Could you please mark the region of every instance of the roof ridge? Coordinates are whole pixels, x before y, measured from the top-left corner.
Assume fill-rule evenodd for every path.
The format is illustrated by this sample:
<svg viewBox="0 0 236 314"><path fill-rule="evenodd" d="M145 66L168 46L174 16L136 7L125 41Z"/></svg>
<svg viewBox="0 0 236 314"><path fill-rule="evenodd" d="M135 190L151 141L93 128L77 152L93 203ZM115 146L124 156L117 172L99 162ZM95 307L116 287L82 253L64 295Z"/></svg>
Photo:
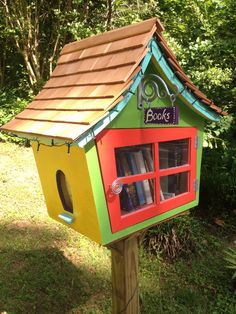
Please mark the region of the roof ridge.
<svg viewBox="0 0 236 314"><path fill-rule="evenodd" d="M75 41L64 46L60 54L61 55L67 54L76 51L88 48L97 46L103 44L116 41L116 40L128 38L132 36L140 34L145 33L151 30L155 25L159 32L163 31L164 28L159 19L155 17L141 22L118 28L112 30L104 33L100 33L83 39L79 41Z"/></svg>

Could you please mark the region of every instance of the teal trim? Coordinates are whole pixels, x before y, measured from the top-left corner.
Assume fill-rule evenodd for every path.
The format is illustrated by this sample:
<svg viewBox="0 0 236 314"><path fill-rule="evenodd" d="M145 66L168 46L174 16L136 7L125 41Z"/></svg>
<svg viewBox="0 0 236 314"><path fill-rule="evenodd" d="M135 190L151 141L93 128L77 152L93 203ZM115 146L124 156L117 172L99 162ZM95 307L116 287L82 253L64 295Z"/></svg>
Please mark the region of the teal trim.
<svg viewBox="0 0 236 314"><path fill-rule="evenodd" d="M124 99L108 112L106 116L104 117L95 125L88 131L77 140L76 142L79 147L83 147L105 128L108 125L114 120L125 107L126 106L138 87L139 83L140 83L144 73L150 61L152 56L151 52L148 52L143 60L141 64L141 69L139 73L135 76L134 81L134 82L129 89L130 90L125 91L124 95Z"/></svg>
<svg viewBox="0 0 236 314"><path fill-rule="evenodd" d="M74 222L74 218L69 215L70 214L63 213L61 214L59 214L58 217L68 224L72 224Z"/></svg>
<svg viewBox="0 0 236 314"><path fill-rule="evenodd" d="M176 85L181 93L181 94L193 108L206 118L216 122L220 120L220 119L219 115L209 109L204 105L195 97L190 92L186 90L184 86L181 82L176 76L171 68L168 64L160 49L154 39L152 39L150 43L151 50L153 55L158 63L162 69L162 70L168 79L171 83Z"/></svg>

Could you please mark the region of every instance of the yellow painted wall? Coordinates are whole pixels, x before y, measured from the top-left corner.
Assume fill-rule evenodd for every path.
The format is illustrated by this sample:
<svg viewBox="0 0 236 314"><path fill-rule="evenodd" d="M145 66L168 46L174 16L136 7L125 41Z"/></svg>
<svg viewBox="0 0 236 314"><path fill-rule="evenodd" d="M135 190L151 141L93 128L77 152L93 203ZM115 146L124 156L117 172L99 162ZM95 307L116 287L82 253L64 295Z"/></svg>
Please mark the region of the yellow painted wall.
<svg viewBox="0 0 236 314"><path fill-rule="evenodd" d="M70 153L68 153L68 149L66 145L60 146L40 146L39 151L37 151L37 143L33 143L32 145L37 166L48 211L51 218L61 222L97 242L101 243L100 229L99 227L96 208L92 191L85 153L84 149L75 146L70 147ZM57 188L56 175L57 170L63 171L70 186L73 200L73 214L70 213L64 210ZM74 217L74 222L70 225L66 224L57 216L62 213L66 213Z"/></svg>

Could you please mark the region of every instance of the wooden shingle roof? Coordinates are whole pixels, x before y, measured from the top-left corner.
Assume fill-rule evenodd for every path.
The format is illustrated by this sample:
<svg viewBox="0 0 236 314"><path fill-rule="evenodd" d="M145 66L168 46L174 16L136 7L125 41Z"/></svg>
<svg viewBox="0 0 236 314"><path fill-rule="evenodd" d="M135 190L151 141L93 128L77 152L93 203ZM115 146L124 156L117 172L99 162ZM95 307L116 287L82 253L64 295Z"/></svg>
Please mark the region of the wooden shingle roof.
<svg viewBox="0 0 236 314"><path fill-rule="evenodd" d="M222 114L222 110L218 107L202 93L197 88L186 75L178 63L174 55L168 47L164 38L161 33L165 29L156 17L143 22L107 32L65 45L61 52L57 65L50 78L41 91L27 107L11 121L1 128L8 131L46 137L64 139L68 141L74 141L96 123L112 108L123 99L123 94L133 82L134 76L141 70L140 63L147 53L149 40L154 36L173 70L186 87L215 112Z"/></svg>

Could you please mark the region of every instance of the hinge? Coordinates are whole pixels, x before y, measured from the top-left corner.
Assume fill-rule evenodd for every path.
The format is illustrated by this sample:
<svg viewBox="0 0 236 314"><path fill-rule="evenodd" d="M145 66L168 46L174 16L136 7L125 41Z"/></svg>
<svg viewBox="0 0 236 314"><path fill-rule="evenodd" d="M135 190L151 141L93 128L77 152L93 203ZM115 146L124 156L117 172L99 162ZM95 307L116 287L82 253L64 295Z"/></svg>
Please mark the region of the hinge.
<svg viewBox="0 0 236 314"><path fill-rule="evenodd" d="M200 141L199 140L199 136L195 136L194 143L195 149L198 149L199 147L200 142L199 144Z"/></svg>
<svg viewBox="0 0 236 314"><path fill-rule="evenodd" d="M199 188L199 180L198 179L194 179L194 184L193 182L194 187L193 185L194 191L195 192L197 192Z"/></svg>

